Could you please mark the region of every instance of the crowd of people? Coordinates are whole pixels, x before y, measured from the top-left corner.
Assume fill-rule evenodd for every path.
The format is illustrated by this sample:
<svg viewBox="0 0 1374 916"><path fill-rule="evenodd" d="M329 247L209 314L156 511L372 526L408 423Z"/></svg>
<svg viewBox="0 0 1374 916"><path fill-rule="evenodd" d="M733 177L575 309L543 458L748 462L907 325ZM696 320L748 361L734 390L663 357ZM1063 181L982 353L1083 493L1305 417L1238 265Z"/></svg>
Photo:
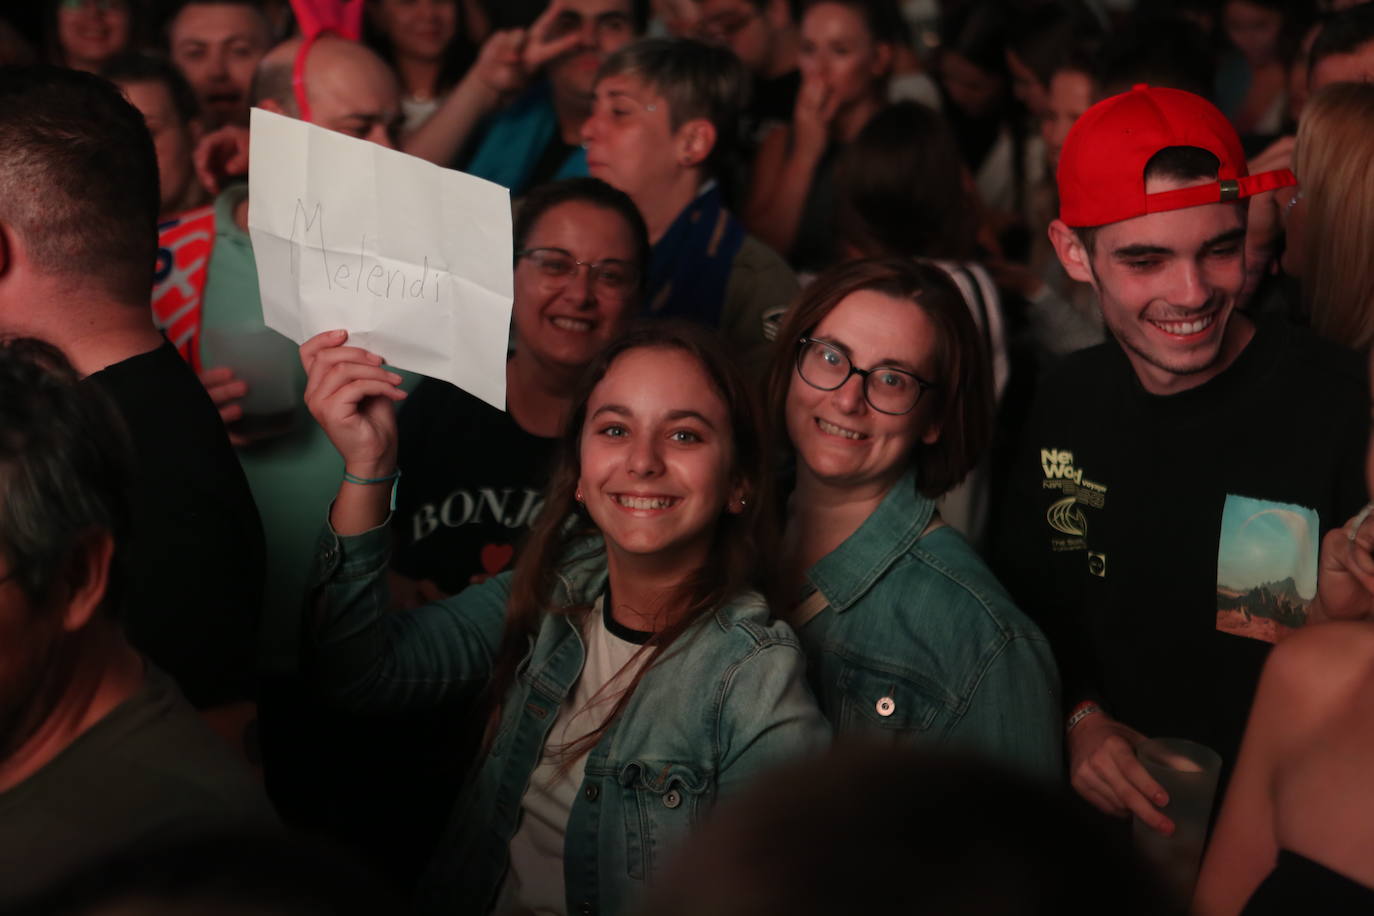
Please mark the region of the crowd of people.
<svg viewBox="0 0 1374 916"><path fill-rule="evenodd" d="M1374 718L1374 502L1374 265L1374 4L1339 0L527 0L49 0L0 17L0 912L799 913L1359 913L1374 903ZM509 187L513 206L513 301L502 410L449 383L398 369L336 328L296 346L266 326L248 221L251 108L301 120ZM1148 738L1189 738L1220 755L1220 778L1197 882L1169 883L1131 846L1130 831L1175 835L1179 809L1137 753Z"/></svg>

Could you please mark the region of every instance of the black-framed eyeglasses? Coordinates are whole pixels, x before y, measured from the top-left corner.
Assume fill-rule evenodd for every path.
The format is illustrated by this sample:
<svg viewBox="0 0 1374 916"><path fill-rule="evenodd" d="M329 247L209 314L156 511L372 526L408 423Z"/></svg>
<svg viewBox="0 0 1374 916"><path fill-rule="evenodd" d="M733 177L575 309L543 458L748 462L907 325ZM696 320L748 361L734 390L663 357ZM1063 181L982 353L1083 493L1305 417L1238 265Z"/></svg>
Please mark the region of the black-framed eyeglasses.
<svg viewBox="0 0 1374 916"><path fill-rule="evenodd" d="M867 370L856 367L844 352L826 341L804 337L799 340L796 367L801 378L811 386L820 390L831 391L841 388L854 374L862 377L865 400L876 411L893 416L909 413L917 404L927 389L938 388L937 384L925 380L911 372L893 367L877 366Z"/></svg>
<svg viewBox="0 0 1374 916"><path fill-rule="evenodd" d="M608 259L592 262L578 260L568 251L557 248L521 249L515 253L516 257L529 259L543 276L556 283L566 285L584 265L589 271L589 282L600 295L612 298L625 298L633 294L638 288L640 277L639 269L634 263L618 259Z"/></svg>

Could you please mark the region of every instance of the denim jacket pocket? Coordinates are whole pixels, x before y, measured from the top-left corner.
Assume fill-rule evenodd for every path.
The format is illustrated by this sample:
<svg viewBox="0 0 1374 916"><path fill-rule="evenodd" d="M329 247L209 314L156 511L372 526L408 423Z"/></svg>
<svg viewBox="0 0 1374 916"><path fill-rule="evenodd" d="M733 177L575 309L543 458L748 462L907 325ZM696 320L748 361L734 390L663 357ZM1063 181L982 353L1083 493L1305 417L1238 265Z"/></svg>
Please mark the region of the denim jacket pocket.
<svg viewBox="0 0 1374 916"><path fill-rule="evenodd" d="M840 698L840 722L835 723L837 733L867 735L871 737L894 738L905 732L926 733L935 725L941 711L940 704L909 681L892 673L854 666L845 666L838 683Z"/></svg>
<svg viewBox="0 0 1374 916"><path fill-rule="evenodd" d="M656 866L661 866L665 856L681 844L709 805L714 793L714 780L707 777L701 769L679 763L641 759L628 762L620 770L618 781L624 793L627 874L632 879L643 881L652 877Z"/></svg>

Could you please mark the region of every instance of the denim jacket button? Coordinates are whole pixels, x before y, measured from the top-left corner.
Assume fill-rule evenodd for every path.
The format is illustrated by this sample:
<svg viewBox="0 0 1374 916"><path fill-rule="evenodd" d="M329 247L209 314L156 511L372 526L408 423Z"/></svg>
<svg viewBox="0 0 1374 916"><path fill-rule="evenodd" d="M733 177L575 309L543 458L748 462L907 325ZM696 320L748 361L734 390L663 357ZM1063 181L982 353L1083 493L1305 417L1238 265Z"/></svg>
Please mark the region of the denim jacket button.
<svg viewBox="0 0 1374 916"><path fill-rule="evenodd" d="M599 795L599 787L593 784L586 786L584 792L585 798L589 801L596 801Z"/></svg>
<svg viewBox="0 0 1374 916"><path fill-rule="evenodd" d="M670 809L676 809L681 803L681 796L678 790L674 789L667 792L663 797L663 802L664 806Z"/></svg>
<svg viewBox="0 0 1374 916"><path fill-rule="evenodd" d="M895 703L891 696L885 696L878 700L876 704L876 710L879 715L883 717L888 717L892 715L895 710Z"/></svg>

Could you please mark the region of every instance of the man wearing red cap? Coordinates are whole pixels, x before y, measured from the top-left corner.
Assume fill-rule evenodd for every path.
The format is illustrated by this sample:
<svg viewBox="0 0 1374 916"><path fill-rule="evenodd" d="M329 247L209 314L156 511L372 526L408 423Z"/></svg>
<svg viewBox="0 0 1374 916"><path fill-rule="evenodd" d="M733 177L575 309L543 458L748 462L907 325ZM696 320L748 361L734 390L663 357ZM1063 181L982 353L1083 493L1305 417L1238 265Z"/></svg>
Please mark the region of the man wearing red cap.
<svg viewBox="0 0 1374 916"><path fill-rule="evenodd" d="M1304 621L1315 593L1319 535L1349 518L1365 501L1361 472L1369 404L1361 367L1355 355L1281 323L1253 321L1237 309L1243 283L1247 197L1295 182L1287 169L1250 176L1236 132L1214 106L1190 92L1141 86L1098 103L1082 116L1067 137L1057 170L1062 211L1048 233L1067 274L1094 287L1111 340L1071 356L1046 378L1011 469L1012 482L996 547L1001 574L1024 608L1037 618L1054 643L1064 676L1068 753L1073 787L1108 814L1134 814L1162 833L1172 832L1164 792L1135 760L1134 746L1147 737L1186 737L1210 746L1233 763L1261 665L1271 644Z"/></svg>

